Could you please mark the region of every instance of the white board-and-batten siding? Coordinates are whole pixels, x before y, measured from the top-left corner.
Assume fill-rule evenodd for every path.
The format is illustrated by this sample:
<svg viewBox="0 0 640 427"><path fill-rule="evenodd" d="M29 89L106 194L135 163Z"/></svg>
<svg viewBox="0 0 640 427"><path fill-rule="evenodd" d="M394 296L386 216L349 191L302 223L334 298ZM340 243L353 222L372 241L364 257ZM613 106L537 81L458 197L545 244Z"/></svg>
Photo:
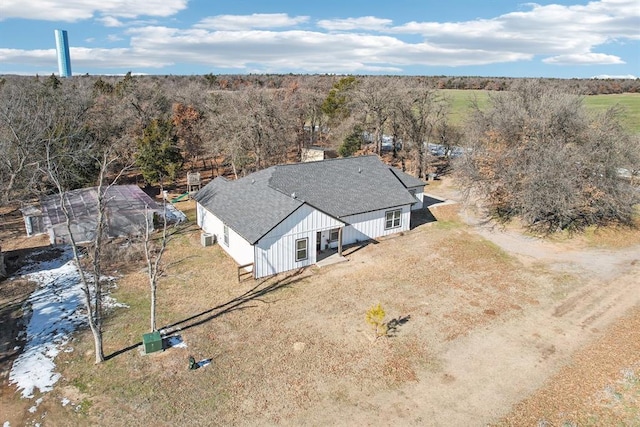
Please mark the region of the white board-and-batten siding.
<svg viewBox="0 0 640 427"><path fill-rule="evenodd" d="M415 197L417 202L413 205L412 204L411 209L412 211L421 209L423 208L424 194L424 187L420 186L422 187L410 187L406 189Z"/></svg>
<svg viewBox="0 0 640 427"><path fill-rule="evenodd" d="M421 189L420 192L416 192L414 196L416 197L417 201L418 202L413 205L412 204L411 210L418 210L423 209L424 205L424 194Z"/></svg>
<svg viewBox="0 0 640 427"><path fill-rule="evenodd" d="M406 205L344 217L338 220L306 204L303 205L266 234L253 246L229 227L229 245L224 245L224 223L201 205L197 203L197 223L204 232L214 234L219 245L240 265L254 263L253 268L254 278L259 278L316 264L317 233L321 232L323 236L328 236L328 230L343 227L342 240L344 246L409 230L410 225L411 205ZM386 229L386 212L401 210L401 222L399 226ZM296 241L300 239L307 239L307 258L296 262ZM330 247L335 247L338 243L332 243Z"/></svg>
<svg viewBox="0 0 640 427"><path fill-rule="evenodd" d="M254 277L258 278L315 264L316 260L316 244L317 232L342 227L344 224L338 220L315 209L305 203L270 231L257 242L254 247L255 254ZM296 262L296 241L300 239L307 239L307 258Z"/></svg>
<svg viewBox="0 0 640 427"><path fill-rule="evenodd" d="M364 213L348 216L342 218L348 225L343 232L343 245L347 245L360 242L409 230L410 226L411 204L402 206ZM399 227L385 229L386 219L386 212L392 211L401 209L401 222Z"/></svg>
<svg viewBox="0 0 640 427"><path fill-rule="evenodd" d="M254 262L254 253L253 246L246 240L232 229L228 227L229 242L228 246L224 241L224 223L218 218L197 202L197 223L204 232L212 234L216 236L216 240L220 247L224 250L240 265L245 265Z"/></svg>

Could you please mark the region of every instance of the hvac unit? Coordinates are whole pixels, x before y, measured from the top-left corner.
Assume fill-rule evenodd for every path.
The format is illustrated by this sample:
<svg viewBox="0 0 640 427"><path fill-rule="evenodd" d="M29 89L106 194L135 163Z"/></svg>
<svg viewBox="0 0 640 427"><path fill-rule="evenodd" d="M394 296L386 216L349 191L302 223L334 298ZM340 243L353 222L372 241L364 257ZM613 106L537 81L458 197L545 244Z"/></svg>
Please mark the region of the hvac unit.
<svg viewBox="0 0 640 427"><path fill-rule="evenodd" d="M201 236L201 245L205 247L213 245L216 241L215 235L210 233L202 233Z"/></svg>

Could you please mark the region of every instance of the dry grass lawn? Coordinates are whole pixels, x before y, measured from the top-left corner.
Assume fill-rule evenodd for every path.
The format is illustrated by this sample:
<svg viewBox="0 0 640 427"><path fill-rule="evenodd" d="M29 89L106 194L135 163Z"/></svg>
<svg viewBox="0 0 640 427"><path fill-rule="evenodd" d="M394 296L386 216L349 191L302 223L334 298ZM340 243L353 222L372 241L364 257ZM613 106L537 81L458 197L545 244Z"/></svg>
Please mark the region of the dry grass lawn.
<svg viewBox="0 0 640 427"><path fill-rule="evenodd" d="M141 355L140 339L149 329L149 290L142 264L122 266L115 299L130 306L113 311L105 328L105 348L109 361L94 366L90 336L85 330L72 341L73 350L56 358L62 378L55 390L45 395L35 414L28 411L29 404L3 386L2 407L15 412L10 416L11 426L37 422L55 426L96 425L106 426L157 425L443 425L446 401L487 409L481 418L469 412L466 425L483 425L488 422L511 424L508 417L511 405L532 396L548 376L535 376L530 385L523 385L500 401L500 407L491 408L492 401L471 402L459 391L486 386L475 383L465 384L460 372L452 370L452 350L481 335L509 328L561 303L581 289L583 281L574 273L560 273L537 265L530 266L474 232L457 218L455 204L433 209L439 221L346 252L347 262L286 273L266 280L237 282L236 265L218 246L201 248L199 231L192 223L175 234L165 258L166 272L159 285L158 323L183 339L188 348L172 348L160 353ZM404 319L391 336L376 339L364 316L368 307L381 302L389 319ZM555 373L568 364L573 347L564 350L536 344L544 373ZM544 416L534 412L541 404L522 402L511 419L537 422ZM212 363L196 370L188 370L188 355ZM63 406L60 401L65 398L73 403ZM187 201L181 208L193 208Z"/></svg>

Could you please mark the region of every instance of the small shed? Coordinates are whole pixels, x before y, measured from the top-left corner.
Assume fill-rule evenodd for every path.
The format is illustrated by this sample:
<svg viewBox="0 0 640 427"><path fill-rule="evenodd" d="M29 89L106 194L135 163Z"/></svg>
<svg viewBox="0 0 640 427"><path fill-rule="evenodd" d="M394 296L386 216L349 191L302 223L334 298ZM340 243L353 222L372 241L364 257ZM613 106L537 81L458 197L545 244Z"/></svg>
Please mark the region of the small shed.
<svg viewBox="0 0 640 427"><path fill-rule="evenodd" d="M304 162L322 161L323 160L337 158L338 156L336 151L332 149L318 146L313 146L306 148L302 148L301 155L301 161Z"/></svg>
<svg viewBox="0 0 640 427"><path fill-rule="evenodd" d="M120 185L107 187L104 199L106 222L106 232L109 237L121 237L140 234L149 226L153 227L153 216L163 212L163 208L136 185ZM28 236L45 233L49 234L51 244L64 244L70 241L66 223L66 218L62 209L59 193L41 198L39 205L28 206L22 209L26 230ZM64 195L65 201L71 220L71 231L76 242L81 243L92 241L95 236L98 212L97 208L98 192L97 186L69 191Z"/></svg>

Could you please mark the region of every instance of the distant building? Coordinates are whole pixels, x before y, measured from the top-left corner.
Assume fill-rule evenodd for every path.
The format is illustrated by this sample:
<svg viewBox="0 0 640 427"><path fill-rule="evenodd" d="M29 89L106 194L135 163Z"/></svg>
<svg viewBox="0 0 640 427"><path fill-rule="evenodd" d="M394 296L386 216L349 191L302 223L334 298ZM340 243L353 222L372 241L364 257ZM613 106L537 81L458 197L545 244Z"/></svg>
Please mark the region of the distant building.
<svg viewBox="0 0 640 427"><path fill-rule="evenodd" d="M58 29L54 31L55 34L59 73L60 77L71 77L72 75L71 64L67 32L66 30L58 30Z"/></svg>
<svg viewBox="0 0 640 427"><path fill-rule="evenodd" d="M306 148L302 148L301 155L301 161L304 162L320 161L323 160L336 158L338 157L337 152L333 149L315 146L313 146Z"/></svg>

